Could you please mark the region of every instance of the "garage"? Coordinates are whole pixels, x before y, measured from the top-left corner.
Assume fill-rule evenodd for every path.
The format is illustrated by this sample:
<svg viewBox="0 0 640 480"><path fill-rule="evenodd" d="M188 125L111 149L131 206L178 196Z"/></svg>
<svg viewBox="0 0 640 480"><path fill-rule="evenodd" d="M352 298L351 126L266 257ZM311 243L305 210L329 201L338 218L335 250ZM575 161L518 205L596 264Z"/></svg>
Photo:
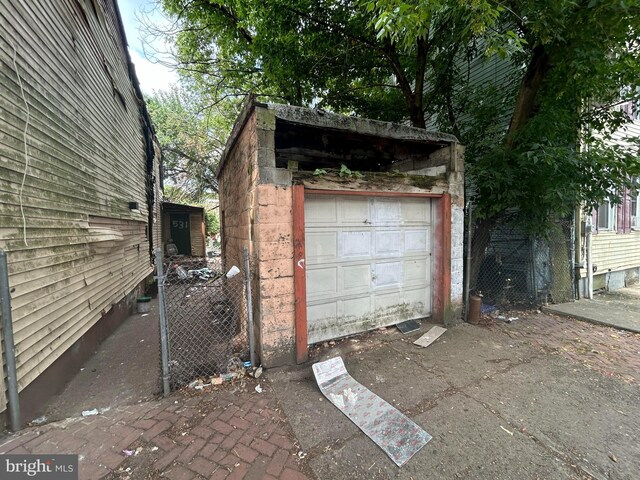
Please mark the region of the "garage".
<svg viewBox="0 0 640 480"><path fill-rule="evenodd" d="M245 246L251 257L251 306L257 352L263 365L269 367L307 361L310 351L308 346L412 319L450 325L460 320L463 288L464 147L451 135L375 120L350 117L324 111L286 105L264 104L249 97L228 141L217 172L219 185L223 260L227 267L242 263Z"/></svg>
<svg viewBox="0 0 640 480"><path fill-rule="evenodd" d="M409 320L427 317L431 314L431 199L422 197L382 197L359 195L321 195L307 194L305 198L305 227L308 343L311 344Z"/></svg>

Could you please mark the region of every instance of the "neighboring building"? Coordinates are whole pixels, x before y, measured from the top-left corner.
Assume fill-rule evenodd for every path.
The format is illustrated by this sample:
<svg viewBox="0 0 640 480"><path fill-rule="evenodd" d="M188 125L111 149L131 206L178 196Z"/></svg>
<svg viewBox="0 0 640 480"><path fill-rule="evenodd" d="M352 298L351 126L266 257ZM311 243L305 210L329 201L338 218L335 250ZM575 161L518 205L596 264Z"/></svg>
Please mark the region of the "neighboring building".
<svg viewBox="0 0 640 480"><path fill-rule="evenodd" d="M549 239L533 238L512 225L499 223L492 235L487 254L500 256L502 275L520 283L522 288L512 285L512 292L523 293L514 303L543 303L550 301L555 303L569 301L576 297L588 296L586 235L585 226L593 224L592 248L591 255L594 272L593 290L620 288L638 281L640 274L640 208L638 204L638 191L620 192L620 203L616 205L606 201L590 215L586 215L579 207L571 219L563 219L553 225ZM512 108L512 100L505 98L504 91L511 91L515 94L512 62L497 56L488 57L479 56L470 60L464 67L467 76L461 97L465 103L495 102L508 113ZM626 141L624 137L640 137L640 119L638 106L628 102L617 107L630 116L631 121L620 131L616 133L611 141L637 150L637 146ZM490 128L500 131L506 131L511 117L506 113ZM473 185L468 184L467 197L473 199ZM460 119L461 127L474 120L464 117ZM501 287L500 283L494 280L494 287ZM471 290L482 285L472 285ZM436 128L432 121L431 128Z"/></svg>
<svg viewBox="0 0 640 480"><path fill-rule="evenodd" d="M163 231L162 240L163 250L165 250L168 240L172 240L178 251L178 254L183 255L197 257L206 257L205 220L205 209L201 207L179 204L168 202L162 202L162 219Z"/></svg>
<svg viewBox="0 0 640 480"><path fill-rule="evenodd" d="M593 283L592 287L593 291L618 289L638 282L640 278L640 222L639 191L626 189L619 194L620 201L617 205L605 200L591 215L582 219L593 226L592 245ZM631 146L624 138L629 137L640 137L640 111L637 105L628 102L618 107L633 120L614 136L613 142L637 150L637 146ZM588 296L588 287L586 264L587 251L584 240L581 249L584 259L580 273L580 292L582 296Z"/></svg>
<svg viewBox="0 0 640 480"><path fill-rule="evenodd" d="M263 364L268 367L306 359L308 345L406 320L431 317L432 321L449 323L460 316L462 300L463 224L463 149L453 136L413 128L290 106L259 104L250 99L235 125L218 170L222 235L222 254L227 267L242 264L242 250L246 245L254 258L253 281L253 308L258 350Z"/></svg>
<svg viewBox="0 0 640 480"><path fill-rule="evenodd" d="M2 29L0 40L0 188L0 248L8 252L18 379L23 420L29 420L77 371L79 366L127 315L153 269L153 251L159 244L159 153L128 51L116 0L36 0L27 2L3 2L0 11ZM4 410L5 398L0 399L0 410ZM0 384L0 396L4 397L5 387Z"/></svg>

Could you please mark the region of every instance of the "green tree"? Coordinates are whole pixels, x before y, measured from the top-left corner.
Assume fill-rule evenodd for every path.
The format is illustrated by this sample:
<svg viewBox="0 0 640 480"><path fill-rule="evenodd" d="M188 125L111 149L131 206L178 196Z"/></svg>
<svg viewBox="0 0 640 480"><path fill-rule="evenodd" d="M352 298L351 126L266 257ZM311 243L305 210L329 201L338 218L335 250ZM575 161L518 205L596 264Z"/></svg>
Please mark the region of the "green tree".
<svg viewBox="0 0 640 480"><path fill-rule="evenodd" d="M566 214L582 201L591 206L626 184L630 174L638 172L637 152L606 141L630 119L611 106L624 100L638 100L640 73L638 59L639 1L587 0L354 0L162 0L163 8L177 20L177 66L193 81L219 99L241 95L250 91L293 104L310 105L391 121L407 121L418 128L433 125L456 134L467 147L468 173L476 187L477 212L491 227L491 220L512 207L529 230L542 230L550 218ZM512 67L510 82L500 85L472 85L468 82L471 59L500 57Z"/></svg>
<svg viewBox="0 0 640 480"><path fill-rule="evenodd" d="M165 198L178 203L201 203L207 198L217 192L216 168L232 123L236 108L228 102L218 102L212 106L208 102L208 97L186 81L186 86L174 86L168 91L157 92L147 99L147 106L155 128L162 152L163 177Z"/></svg>

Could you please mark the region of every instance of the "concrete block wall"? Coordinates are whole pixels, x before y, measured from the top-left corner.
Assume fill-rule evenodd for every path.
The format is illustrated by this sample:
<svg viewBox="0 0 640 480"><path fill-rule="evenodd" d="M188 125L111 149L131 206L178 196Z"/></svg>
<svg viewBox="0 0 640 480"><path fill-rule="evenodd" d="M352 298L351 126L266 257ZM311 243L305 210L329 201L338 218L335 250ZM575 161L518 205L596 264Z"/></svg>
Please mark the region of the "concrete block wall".
<svg viewBox="0 0 640 480"><path fill-rule="evenodd" d="M268 184L262 184L257 187L258 208L254 227L255 233L255 244L258 255L259 288L257 301L260 321L257 329L261 348L260 354L263 365L270 367L292 363L294 359L295 341L295 297L294 292L292 192L291 187Z"/></svg>

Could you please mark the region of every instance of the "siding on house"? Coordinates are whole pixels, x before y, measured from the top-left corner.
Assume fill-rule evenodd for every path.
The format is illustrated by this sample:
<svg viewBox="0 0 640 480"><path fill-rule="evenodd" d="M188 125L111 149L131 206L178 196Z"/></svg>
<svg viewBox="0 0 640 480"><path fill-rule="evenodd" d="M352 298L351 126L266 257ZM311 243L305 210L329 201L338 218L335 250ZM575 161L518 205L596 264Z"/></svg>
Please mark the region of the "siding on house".
<svg viewBox="0 0 640 480"><path fill-rule="evenodd" d="M160 239L158 202L153 207L155 225L149 228L148 189L159 199L158 186L149 180L141 101L133 85L115 0L41 0L32 2L3 2L0 19L3 26L0 43L0 248L8 252L16 349L19 389L24 389L151 273L149 236L154 232L154 247ZM129 202L138 202L140 213L129 210ZM28 159L25 167L24 133L25 129ZM159 179L158 165L153 165L153 174ZM25 99L29 110L29 123L27 127Z"/></svg>
<svg viewBox="0 0 640 480"><path fill-rule="evenodd" d="M615 231L601 231L593 235L592 244L593 262L598 268L596 275L603 274L610 270L613 272L640 267L640 230L632 229L630 215L630 200L628 197L626 201L617 206L616 227ZM626 145L630 148L635 148L624 138L629 137L640 137L640 120L634 120L614 135L612 142L622 146ZM619 108L632 113L627 105L623 105ZM582 269L581 276L586 277L586 269ZM598 224L594 214L594 225Z"/></svg>

